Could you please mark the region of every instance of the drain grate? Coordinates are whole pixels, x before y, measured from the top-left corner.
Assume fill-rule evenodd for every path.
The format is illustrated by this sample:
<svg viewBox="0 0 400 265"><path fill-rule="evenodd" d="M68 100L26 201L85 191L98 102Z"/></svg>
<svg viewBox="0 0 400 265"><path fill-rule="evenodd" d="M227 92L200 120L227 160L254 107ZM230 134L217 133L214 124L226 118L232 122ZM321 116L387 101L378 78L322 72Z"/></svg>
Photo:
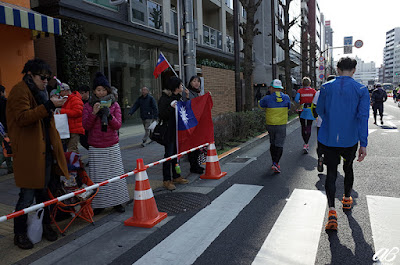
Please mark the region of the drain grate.
<svg viewBox="0 0 400 265"><path fill-rule="evenodd" d="M210 203L210 199L205 195L200 193L184 192L171 192L167 193L159 194L154 196L157 204L158 210L161 212L166 212L169 214L176 214L186 212L203 208Z"/></svg>
<svg viewBox="0 0 400 265"><path fill-rule="evenodd" d="M242 157L236 157L236 158L229 162L230 163L245 163L252 158L244 157L246 158Z"/></svg>

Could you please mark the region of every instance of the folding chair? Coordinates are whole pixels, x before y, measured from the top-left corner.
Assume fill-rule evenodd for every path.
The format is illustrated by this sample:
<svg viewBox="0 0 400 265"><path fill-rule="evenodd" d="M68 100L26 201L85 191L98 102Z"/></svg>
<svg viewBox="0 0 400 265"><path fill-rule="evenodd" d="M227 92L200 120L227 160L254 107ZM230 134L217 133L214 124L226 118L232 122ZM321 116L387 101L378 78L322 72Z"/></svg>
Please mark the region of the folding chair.
<svg viewBox="0 0 400 265"><path fill-rule="evenodd" d="M97 188L87 199L78 201L74 203L62 201L56 203L50 215L53 222L64 237L66 231L69 227L78 217L94 225L93 217L94 215L93 211L91 207L91 202L98 192L99 188ZM90 186L94 184L87 174L84 168L83 164L79 159L79 163L80 167L77 170L77 178L84 184ZM66 213L70 213L72 216L72 218L64 228L61 228L59 224L56 220L56 216L59 211ZM48 188L48 193L51 200L55 198ZM75 208L76 206L80 206L79 210Z"/></svg>

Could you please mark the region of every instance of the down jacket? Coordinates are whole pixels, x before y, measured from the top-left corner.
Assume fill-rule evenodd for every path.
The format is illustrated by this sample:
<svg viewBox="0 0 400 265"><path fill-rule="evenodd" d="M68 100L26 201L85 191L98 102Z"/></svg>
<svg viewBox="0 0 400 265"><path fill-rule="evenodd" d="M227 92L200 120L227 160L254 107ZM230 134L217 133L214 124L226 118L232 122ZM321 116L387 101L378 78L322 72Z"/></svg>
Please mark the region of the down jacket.
<svg viewBox="0 0 400 265"><path fill-rule="evenodd" d="M9 95L6 108L8 128L8 134L12 143L13 161L14 176L16 185L21 188L36 189L41 189L45 187L45 166L46 146L45 131L43 119L50 115L43 104L38 106L32 93L23 80L13 87ZM65 176L69 176L68 172L67 163L64 154L63 148L59 134L55 126L53 115L51 113L50 121L50 125L48 129L49 137L55 162L53 169L56 174Z"/></svg>
<svg viewBox="0 0 400 265"><path fill-rule="evenodd" d="M121 110L119 104L116 102L110 106L110 113L112 117L108 122L108 127L106 132L101 131L101 121L99 116L92 114L94 108L88 103L84 104L83 115L83 125L84 129L88 131L88 144L96 148L104 148L113 146L119 142L118 131L120 129L122 122Z"/></svg>
<svg viewBox="0 0 400 265"><path fill-rule="evenodd" d="M82 98L80 93L76 91L69 95L67 100L62 107L60 113L63 114L67 114L70 133L81 134L85 134L85 131L82 124L83 104Z"/></svg>

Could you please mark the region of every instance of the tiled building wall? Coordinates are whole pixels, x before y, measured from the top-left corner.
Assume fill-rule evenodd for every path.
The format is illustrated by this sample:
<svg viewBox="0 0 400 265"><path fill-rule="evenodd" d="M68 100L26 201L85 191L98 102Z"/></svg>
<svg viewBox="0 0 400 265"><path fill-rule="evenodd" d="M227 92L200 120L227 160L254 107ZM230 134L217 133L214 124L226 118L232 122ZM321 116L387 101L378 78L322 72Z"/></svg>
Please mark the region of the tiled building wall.
<svg viewBox="0 0 400 265"><path fill-rule="evenodd" d="M210 91L212 94L213 103L212 116L214 117L224 113L231 112L235 112L236 108L235 97L235 80L234 71L230 70L215 68L206 66L202 66L202 75L204 78L204 84L205 92Z"/></svg>

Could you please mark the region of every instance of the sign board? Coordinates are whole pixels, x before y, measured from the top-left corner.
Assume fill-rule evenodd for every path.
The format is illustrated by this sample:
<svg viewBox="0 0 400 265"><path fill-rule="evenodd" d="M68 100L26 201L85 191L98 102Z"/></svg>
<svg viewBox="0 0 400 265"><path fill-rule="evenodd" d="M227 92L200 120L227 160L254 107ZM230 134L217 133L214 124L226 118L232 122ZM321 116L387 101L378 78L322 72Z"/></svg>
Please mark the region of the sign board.
<svg viewBox="0 0 400 265"><path fill-rule="evenodd" d="M350 45L346 46L344 46L344 54L351 54L352 52L352 46Z"/></svg>
<svg viewBox="0 0 400 265"><path fill-rule="evenodd" d="M329 20L325 21L325 26L330 26L331 22L332 21Z"/></svg>
<svg viewBox="0 0 400 265"><path fill-rule="evenodd" d="M320 71L323 71L324 70L324 66L322 65L320 65L319 68Z"/></svg>
<svg viewBox="0 0 400 265"><path fill-rule="evenodd" d="M352 47L353 43L353 37L351 36L347 37L344 37L344 46L351 45Z"/></svg>
<svg viewBox="0 0 400 265"><path fill-rule="evenodd" d="M319 77L321 80L324 79L324 74L320 74Z"/></svg>
<svg viewBox="0 0 400 265"><path fill-rule="evenodd" d="M363 41L361 40L357 40L354 45L356 48L361 48L363 45Z"/></svg>
<svg viewBox="0 0 400 265"><path fill-rule="evenodd" d="M319 61L322 62L326 59L322 56L320 58L319 56Z"/></svg>

